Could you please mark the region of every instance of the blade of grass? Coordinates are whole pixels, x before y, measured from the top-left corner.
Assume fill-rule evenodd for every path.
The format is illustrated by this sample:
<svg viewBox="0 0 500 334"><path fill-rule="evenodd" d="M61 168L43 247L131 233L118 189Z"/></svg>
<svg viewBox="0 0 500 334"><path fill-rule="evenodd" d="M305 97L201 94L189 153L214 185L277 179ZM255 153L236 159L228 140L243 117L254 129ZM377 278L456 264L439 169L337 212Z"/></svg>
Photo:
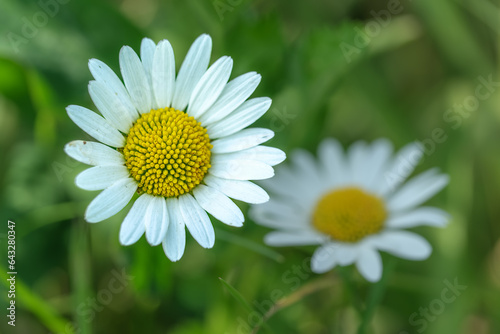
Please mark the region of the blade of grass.
<svg viewBox="0 0 500 334"><path fill-rule="evenodd" d="M254 311L253 307L249 304L239 291L226 281L220 277L219 278L219 279L223 285L227 288L229 292L245 309L249 313Z"/></svg>
<svg viewBox="0 0 500 334"><path fill-rule="evenodd" d="M82 211L77 209L84 208L87 202L76 202L72 201L70 202L58 203L53 205L45 206L35 209L27 213L20 219L23 220L33 222L33 223L19 231L19 237L23 237L37 230L53 223L59 222L76 218L79 214L80 216Z"/></svg>
<svg viewBox="0 0 500 334"><path fill-rule="evenodd" d="M490 73L493 64L484 52L484 46L479 43L477 38L464 17L464 14L455 2L451 0L440 1L426 0L412 2L412 5L425 23L430 34L436 41L438 46L449 61L466 73L475 77L479 74ZM453 30L448 28L453 26Z"/></svg>
<svg viewBox="0 0 500 334"><path fill-rule="evenodd" d="M31 312L35 317L39 319L42 324L53 333L59 333L74 334L73 327L69 321L60 315L58 313L54 308L38 295L30 290L17 275L15 284L16 288L16 303L19 303L19 306ZM7 278L10 277L6 274L7 270L2 266L0 266L0 278L4 285L9 289Z"/></svg>
<svg viewBox="0 0 500 334"><path fill-rule="evenodd" d="M275 251L260 244L254 242L248 239L240 237L234 234L221 229L217 229L216 231L218 239L223 240L228 242L248 249L265 256L279 263L283 263L284 259L283 255Z"/></svg>
<svg viewBox="0 0 500 334"><path fill-rule="evenodd" d="M57 108L54 102L54 94L50 85L46 81L44 77L35 71L27 71L26 74L29 92L36 111L35 126L34 133L36 142L44 144L48 146L52 146L55 144L56 136L56 114Z"/></svg>
<svg viewBox="0 0 500 334"><path fill-rule="evenodd" d="M491 2L482 0L475 0L471 1L461 1L456 3L463 6L469 10L474 15L488 26L494 31L498 34L500 34L500 20L498 19L500 15L500 9Z"/></svg>
<svg viewBox="0 0 500 334"><path fill-rule="evenodd" d="M223 279L219 277L220 282L226 287L229 292L245 309L249 314L254 312L258 314L260 314L259 312L255 310L241 294L239 291L226 281ZM273 332L269 326L262 319L262 327L269 333L273 333Z"/></svg>
<svg viewBox="0 0 500 334"><path fill-rule="evenodd" d="M326 276L319 279L310 282L304 285L296 291L289 295L282 298L275 303L266 313L263 317L261 323L256 325L253 329L251 333L253 334L257 334L261 327L265 326L268 319L272 317L275 313L282 309L292 305L301 300L307 296L323 289L328 288L332 286L338 282L330 276Z"/></svg>
<svg viewBox="0 0 500 334"><path fill-rule="evenodd" d="M70 239L69 260L69 266L71 269L71 285L72 283L75 298L74 303L75 317L78 328L78 333L83 334L91 334L92 330L92 326L83 312L76 312L78 305L84 304L86 299L90 296L91 286L90 277L92 272L89 257L89 241L88 237L89 233L89 227L87 223L80 219L81 220L75 220L72 227Z"/></svg>

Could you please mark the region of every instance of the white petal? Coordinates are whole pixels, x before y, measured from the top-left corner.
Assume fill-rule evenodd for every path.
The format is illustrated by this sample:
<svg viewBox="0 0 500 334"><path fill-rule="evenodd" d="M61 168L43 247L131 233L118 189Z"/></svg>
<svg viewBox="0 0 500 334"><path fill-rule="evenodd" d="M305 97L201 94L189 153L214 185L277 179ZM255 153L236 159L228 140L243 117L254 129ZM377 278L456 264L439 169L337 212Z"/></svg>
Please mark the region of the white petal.
<svg viewBox="0 0 500 334"><path fill-rule="evenodd" d="M139 240L145 231L145 217L147 209L151 202L154 197L147 194L144 194L137 198L132 207L123 221L120 228L119 237L120 243L123 245L129 245L133 244Z"/></svg>
<svg viewBox="0 0 500 334"><path fill-rule="evenodd" d="M275 197L268 202L261 205L257 205L252 207L252 211L254 211L258 216L263 215L275 215L284 217L291 216L295 216L299 215L301 210L288 201L280 198Z"/></svg>
<svg viewBox="0 0 500 334"><path fill-rule="evenodd" d="M396 156L388 168L379 179L379 181L376 186L377 194L385 196L396 189L400 184L404 182L413 171L420 161L423 155L423 150L420 143L416 142L412 142L401 149Z"/></svg>
<svg viewBox="0 0 500 334"><path fill-rule="evenodd" d="M391 228L409 228L423 225L439 227L444 227L448 222L450 218L448 213L440 209L432 207L420 207L408 212L393 215L386 221L386 225Z"/></svg>
<svg viewBox="0 0 500 334"><path fill-rule="evenodd" d="M363 141L357 141L350 146L347 154L349 165L350 181L358 185L362 185L366 184L366 180L364 178L371 167L368 162L368 149L367 144Z"/></svg>
<svg viewBox="0 0 500 334"><path fill-rule="evenodd" d="M256 146L271 139L274 136L274 132L270 130L261 128L250 128L248 129L242 130L232 135L216 140L212 142L213 147L211 151L213 153L227 153L234 152L242 150Z"/></svg>
<svg viewBox="0 0 500 334"><path fill-rule="evenodd" d="M349 181L347 179L348 172L342 147L337 140L328 138L323 140L320 144L318 148L318 156L321 163L322 171L327 177L326 183L333 187L342 185Z"/></svg>
<svg viewBox="0 0 500 334"><path fill-rule="evenodd" d="M199 184L193 191L193 195L200 206L217 219L225 224L232 226L239 227L243 226L244 218L243 214L236 204L233 202L225 195L221 192L213 188Z"/></svg>
<svg viewBox="0 0 500 334"><path fill-rule="evenodd" d="M205 126L206 126L220 120L228 115L243 103L254 91L260 82L261 80L261 76L255 72L249 72L238 77L227 83L222 92L217 100L198 120Z"/></svg>
<svg viewBox="0 0 500 334"><path fill-rule="evenodd" d="M438 170L434 168L423 173L413 178L404 185L392 196L388 199L388 209L391 211L402 211L416 206L424 202L433 196L446 186L449 181L449 176L442 174L438 174Z"/></svg>
<svg viewBox="0 0 500 334"><path fill-rule="evenodd" d="M320 247L315 250L311 259L311 270L316 273L324 273L330 270L335 267L338 263L336 253L338 248L337 244L333 243L326 243Z"/></svg>
<svg viewBox="0 0 500 334"><path fill-rule="evenodd" d="M133 103L136 108L141 114L149 112L152 108L152 94L149 81L143 66L137 54L128 46L123 46L120 51L119 58L120 64L120 68L124 82Z"/></svg>
<svg viewBox="0 0 500 334"><path fill-rule="evenodd" d="M389 162L393 152L393 146L388 140L384 139L379 139L372 144L368 159L369 160L365 163L371 167L365 171L366 173L363 179L363 183L365 188L370 191L374 192L378 191L377 186L383 177L383 173L387 170Z"/></svg>
<svg viewBox="0 0 500 334"><path fill-rule="evenodd" d="M215 236L214 229L207 214L200 206L194 198L188 193L187 193L179 197L179 206L186 226L195 240L204 248L212 248L215 241Z"/></svg>
<svg viewBox="0 0 500 334"><path fill-rule="evenodd" d="M300 199L299 197L307 196L301 193L300 194L299 185L300 181L296 179L290 178L288 176L284 176L284 171L289 172L289 166L284 166L282 165L277 168L277 174L272 178L264 180L259 181L258 185L263 187L267 191L278 197L287 199L291 200ZM288 181L290 182L285 182L285 180Z"/></svg>
<svg viewBox="0 0 500 334"><path fill-rule="evenodd" d="M262 205L257 205L252 207L265 214L273 214L281 216L287 216L288 214L297 215L299 214L300 209L296 207L285 199L274 197L268 202Z"/></svg>
<svg viewBox="0 0 500 334"><path fill-rule="evenodd" d="M87 141L75 140L65 145L64 150L69 156L76 160L89 165L124 165L125 161L123 155L119 152L109 147L99 143Z"/></svg>
<svg viewBox="0 0 500 334"><path fill-rule="evenodd" d="M184 219L182 216L179 206L179 200L176 198L171 198L166 201L167 206L167 210L169 214L169 225L166 236L162 244L164 251L166 255L171 261L175 262L179 260L182 256L184 252L186 239L185 234L185 228Z"/></svg>
<svg viewBox="0 0 500 334"><path fill-rule="evenodd" d="M128 178L130 174L128 168L124 166L114 165L109 165L107 166L96 166L85 170L79 174L77 176L75 180L76 185L81 188L87 190L101 190L106 188L110 186L119 180L124 178Z"/></svg>
<svg viewBox="0 0 500 334"><path fill-rule="evenodd" d="M338 245L337 250L336 248L335 253L339 265L344 266L349 265L355 262L359 255L362 248L360 244L342 243L339 242Z"/></svg>
<svg viewBox="0 0 500 334"><path fill-rule="evenodd" d="M392 153L392 145L388 140L380 139L373 143L371 147L364 142L359 141L351 145L348 154L350 164L351 176L351 181L356 184L372 192L376 192L384 173L387 169Z"/></svg>
<svg viewBox="0 0 500 334"><path fill-rule="evenodd" d="M105 144L116 147L123 147L125 143L125 137L105 119L101 116L86 108L74 105L71 105L66 108L68 115L73 121L77 125L84 131L99 141Z"/></svg>
<svg viewBox="0 0 500 334"><path fill-rule="evenodd" d="M195 87L191 95L188 106L187 113L191 116L197 119L209 108L211 107L220 95L230 76L233 64L233 60L229 57L225 56L217 60L206 72Z"/></svg>
<svg viewBox="0 0 500 334"><path fill-rule="evenodd" d="M304 175L312 174L316 175L318 172L319 166L317 165L313 155L310 152L303 149L295 149L291 155L291 159L293 163L293 169L298 172Z"/></svg>
<svg viewBox="0 0 500 334"><path fill-rule="evenodd" d="M257 161L262 162L271 166L277 165L286 159L286 154L279 149L273 147L261 146L257 146L251 148L235 152L220 154L214 154L212 162L219 162L235 160L253 160Z"/></svg>
<svg viewBox="0 0 500 334"><path fill-rule="evenodd" d="M277 231L268 233L265 237L264 241L267 245L272 246L278 247L287 246L293 246L314 245L321 244L328 240L327 237L319 233L312 231L302 231L288 232Z"/></svg>
<svg viewBox="0 0 500 334"><path fill-rule="evenodd" d="M190 48L186 57L180 68L175 85L175 91L172 104L172 107L178 110L185 110L195 87L207 69L209 63L212 45L212 41L209 35L203 34L197 38Z"/></svg>
<svg viewBox="0 0 500 334"><path fill-rule="evenodd" d="M375 282L379 281L382 275L382 261L380 255L377 251L372 249L366 246L361 252L357 260L356 265L359 271L367 280L371 282Z"/></svg>
<svg viewBox="0 0 500 334"><path fill-rule="evenodd" d="M225 195L234 199L243 201L248 203L255 204L266 203L269 199L269 195L262 188L255 184L249 181L239 180L231 180L219 178L215 176L209 174L205 176L204 181L207 185L224 193Z"/></svg>
<svg viewBox="0 0 500 334"><path fill-rule="evenodd" d="M257 180L270 178L274 175L274 171L272 167L260 161L248 160L230 160L219 162L215 161L211 163L212 167L210 168L209 173L215 176L226 179L243 180Z"/></svg>
<svg viewBox="0 0 500 334"><path fill-rule="evenodd" d="M137 188L137 184L134 179L127 178L129 179L122 179L118 181L111 186L102 191L88 206L85 213L85 220L91 223L99 222L108 218L114 215L124 208L133 196Z"/></svg>
<svg viewBox="0 0 500 334"><path fill-rule="evenodd" d="M91 59L89 62L89 68L96 81L101 82L121 103L123 105L123 109L127 116L123 116L129 119L136 120L138 116L138 113L132 103L129 95L122 82L112 69L104 63L96 59Z"/></svg>
<svg viewBox="0 0 500 334"><path fill-rule="evenodd" d="M161 108L170 107L175 89L175 62L174 53L171 45L168 40L163 40L158 43L154 56L152 68L152 86L157 106Z"/></svg>
<svg viewBox="0 0 500 334"><path fill-rule="evenodd" d="M432 248L426 239L414 233L406 231L385 231L379 235L373 236L371 243L380 250L387 252L404 259L413 260L423 260L428 258L432 252Z"/></svg>
<svg viewBox="0 0 500 334"><path fill-rule="evenodd" d="M151 39L147 38L143 38L141 45L140 52L142 64L146 75L148 79L148 82L151 82L152 67L154 55L156 47L156 45Z"/></svg>
<svg viewBox="0 0 500 334"><path fill-rule="evenodd" d="M126 109L127 109L123 102L101 82L97 81L90 81L88 87L89 93L94 104L105 118L109 122L116 128L125 133L128 133L130 128L135 120Z"/></svg>
<svg viewBox="0 0 500 334"><path fill-rule="evenodd" d="M144 217L146 232L146 238L149 243L153 246L159 245L164 239L166 235L168 229L169 221L169 215L167 211L166 201L165 198L158 196L151 196L152 198L150 202Z"/></svg>
<svg viewBox="0 0 500 334"><path fill-rule="evenodd" d="M285 165L277 167L279 171L274 178L261 181L258 183L271 192L275 193L279 196L287 199L293 205L298 207L304 211L310 211L316 204L318 200L322 197L326 190L331 190L332 188L326 180L319 179L317 175L314 175L316 169L308 173L304 174L301 170L293 169Z"/></svg>
<svg viewBox="0 0 500 334"><path fill-rule="evenodd" d="M231 135L245 128L253 123L263 115L268 110L272 103L271 99L264 97L251 99L245 102L241 105L229 115L218 122L211 124L207 126L207 131L211 139L216 139L222 137Z"/></svg>
<svg viewBox="0 0 500 334"><path fill-rule="evenodd" d="M249 212L250 217L258 224L267 227L286 230L302 230L300 231L310 230L310 216L308 212L288 201L282 201L275 199L271 199L269 202L259 205L252 206Z"/></svg>
<svg viewBox="0 0 500 334"><path fill-rule="evenodd" d="M291 154L290 158L293 163L292 168L297 176L298 177L307 180L306 184L308 188L314 189L317 192L322 193L327 190L331 189L331 187L322 177L320 165L316 161L311 153L303 149L295 149Z"/></svg>
<svg viewBox="0 0 500 334"><path fill-rule="evenodd" d="M308 222L307 217L294 217L289 214L287 219L281 216L271 215L266 215L256 214L257 210L252 209L249 213L249 215L254 222L259 225L274 229L286 230L291 231L298 231L302 232L310 229Z"/></svg>
<svg viewBox="0 0 500 334"><path fill-rule="evenodd" d="M261 161L272 166L279 164L286 159L286 154L281 150L277 148L265 146L260 145L246 150L240 151L243 154L247 154L250 159Z"/></svg>

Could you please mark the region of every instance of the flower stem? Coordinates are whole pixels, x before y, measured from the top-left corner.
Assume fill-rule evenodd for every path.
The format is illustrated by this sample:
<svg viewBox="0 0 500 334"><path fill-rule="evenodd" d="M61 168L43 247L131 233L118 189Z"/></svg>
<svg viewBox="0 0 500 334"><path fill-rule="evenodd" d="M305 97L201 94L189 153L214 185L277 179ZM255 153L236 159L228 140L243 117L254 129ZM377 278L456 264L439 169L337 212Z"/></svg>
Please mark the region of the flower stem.
<svg viewBox="0 0 500 334"><path fill-rule="evenodd" d="M369 293L367 298L366 307L362 315L361 322L357 334L365 334L371 322L371 320L376 309L383 297L385 292L387 280L390 275L393 271L396 263L394 258L390 258L384 266L384 271L382 276L380 280L376 283L371 286Z"/></svg>
<svg viewBox="0 0 500 334"><path fill-rule="evenodd" d="M343 267L338 266L337 271L341 277L346 288L349 300L351 301L354 307L361 317L363 313L363 310L361 302L358 293L357 294L358 289L355 283L352 278L353 274L353 268Z"/></svg>

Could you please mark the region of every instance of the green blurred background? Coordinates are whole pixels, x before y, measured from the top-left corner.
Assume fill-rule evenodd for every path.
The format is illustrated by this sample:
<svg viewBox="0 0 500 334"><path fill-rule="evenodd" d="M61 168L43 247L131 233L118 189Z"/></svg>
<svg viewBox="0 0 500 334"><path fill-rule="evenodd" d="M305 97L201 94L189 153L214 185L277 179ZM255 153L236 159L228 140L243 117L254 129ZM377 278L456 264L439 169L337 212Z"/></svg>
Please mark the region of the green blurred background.
<svg viewBox="0 0 500 334"><path fill-rule="evenodd" d="M91 225L83 221L84 210L96 193L76 188L73 177L87 167L66 157L62 148L69 140L90 138L67 117L64 107L75 103L95 110L87 91L87 82L92 79L87 67L88 58L100 58L118 72L118 51L125 44L139 51L141 38L170 39L179 65L193 40L203 32L213 36L213 60L225 54L234 58L233 77L249 71L258 71L264 77L254 96L270 96L274 101L270 111L255 125L273 129L277 134L269 144L289 152L299 146L313 151L325 136L337 137L344 145L387 136L398 148L415 139L425 143L425 157L416 172L438 166L452 177L449 186L429 202L450 212L453 217L447 229L416 228L435 247L432 256L424 262L398 261L367 333L500 333L500 207L498 203L500 180L500 99L498 79L500 4L486 0L286 1L210 0L206 1L60 0L25 1L3 0L0 5L0 139L0 223L1 333L175 333L250 333L273 302L278 301L275 311L258 333L355 333L361 319L353 305L362 304L370 294L370 285L350 268L316 276L306 269L298 270L314 247L271 249L263 245L262 238L268 230L247 219L244 228L234 229L215 221L216 243L212 250L204 250L189 235L185 254L179 263L170 263L160 247L150 247L144 239L127 248L118 243L119 226L127 210L101 223ZM16 222L16 328L7 325L7 218ZM451 303L439 302L444 287L455 280L468 287ZM338 277L339 272L350 278L347 285ZM427 317L418 313L430 307ZM248 205L238 203L246 213ZM392 259L384 255L384 265ZM494 81L487 88L483 81Z"/></svg>

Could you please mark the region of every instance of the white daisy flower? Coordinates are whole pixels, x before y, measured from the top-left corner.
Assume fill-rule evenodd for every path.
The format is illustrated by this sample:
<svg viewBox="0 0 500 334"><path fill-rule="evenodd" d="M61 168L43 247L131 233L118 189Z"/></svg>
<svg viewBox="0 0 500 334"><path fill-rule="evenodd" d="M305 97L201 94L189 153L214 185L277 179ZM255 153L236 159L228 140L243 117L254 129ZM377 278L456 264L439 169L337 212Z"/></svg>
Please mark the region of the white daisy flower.
<svg viewBox="0 0 500 334"><path fill-rule="evenodd" d="M83 107L72 105L67 108L68 115L79 127L100 142L72 141L65 146L65 152L74 159L93 166L77 176L76 185L87 190L103 190L89 205L85 213L85 219L93 224L113 216L125 207L135 193L139 195L120 227L119 240L124 245L134 244L145 233L147 241L153 246L161 243L168 258L175 262L182 257L185 247L185 226L202 247L211 248L215 240L214 230L207 212L226 225L241 227L245 218L239 208L228 197L250 203L264 203L270 198L263 189L248 180L258 180L272 177L274 172L272 167L285 159L285 154L279 149L260 145L275 136L271 130L260 128L245 129L263 115L271 106L271 99L264 97L248 99L260 82L261 76L254 72L244 74L228 82L233 64L232 58L223 56L208 68L212 43L210 36L202 34L192 45L176 76L173 48L167 39L156 44L151 39L143 39L139 57L128 45L122 48L119 55L120 67L123 81L104 63L96 59L89 60L89 68L95 80L89 83L89 93L101 115Z"/></svg>
<svg viewBox="0 0 500 334"><path fill-rule="evenodd" d="M266 234L265 243L272 246L319 245L311 258L311 269L317 273L324 273L338 265L343 266L355 263L360 273L369 281L379 281L382 271L382 263L379 251L384 251L405 259L414 260L425 260L431 253L431 246L423 237L403 229L423 225L442 227L448 222L448 213L433 207L418 207L448 184L448 176L441 174L435 169L427 171L402 184L422 157L422 149L416 142L406 146L393 157L393 146L385 139L378 140L370 145L363 142L355 142L344 157L340 144L332 139L326 139L320 144L317 162L310 153L303 150L294 151L291 156L292 166L281 166L275 178L261 182L265 188L276 194L268 203L253 206L250 212L251 216L258 224L279 230Z"/></svg>

